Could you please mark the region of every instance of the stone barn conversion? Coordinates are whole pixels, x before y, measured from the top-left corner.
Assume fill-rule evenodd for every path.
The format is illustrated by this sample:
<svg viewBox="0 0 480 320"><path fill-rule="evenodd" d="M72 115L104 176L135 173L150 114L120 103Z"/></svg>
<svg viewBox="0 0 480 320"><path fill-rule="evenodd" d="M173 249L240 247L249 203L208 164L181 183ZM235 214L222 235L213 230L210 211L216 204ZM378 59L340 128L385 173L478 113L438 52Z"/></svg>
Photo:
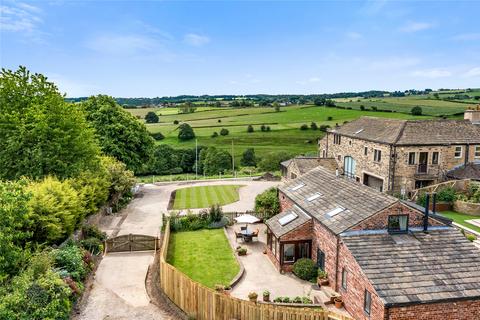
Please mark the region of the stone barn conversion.
<svg viewBox="0 0 480 320"><path fill-rule="evenodd" d="M385 320L480 319L480 251L456 229L451 226L451 221L431 212L424 212L417 206L400 200L343 176L337 176L326 168L318 167L280 186L279 195L282 212L267 221L267 255L281 273L291 271L294 263L301 258L310 258L316 262L317 266L328 273L330 287L343 298L345 309L357 320Z"/></svg>

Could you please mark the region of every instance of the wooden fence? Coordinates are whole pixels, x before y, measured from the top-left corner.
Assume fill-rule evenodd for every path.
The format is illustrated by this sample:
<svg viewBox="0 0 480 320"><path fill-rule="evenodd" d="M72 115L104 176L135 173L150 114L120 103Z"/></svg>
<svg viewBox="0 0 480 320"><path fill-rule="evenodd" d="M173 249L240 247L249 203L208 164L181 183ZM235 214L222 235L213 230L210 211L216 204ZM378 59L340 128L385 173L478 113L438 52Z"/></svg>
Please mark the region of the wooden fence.
<svg viewBox="0 0 480 320"><path fill-rule="evenodd" d="M278 305L272 303L252 302L232 297L218 292L190 279L190 278L166 262L170 232L170 222L167 221L160 254L160 287L169 298L173 302L189 316L197 320L231 320L235 319L240 320L352 320L351 318L333 313L322 309L303 307L290 307Z"/></svg>
<svg viewBox="0 0 480 320"><path fill-rule="evenodd" d="M462 180L451 180L432 185L425 187L413 190L410 198L412 201L416 201L417 197L421 194L423 193L427 193L436 192L448 187L454 188L458 190L464 190L471 181L471 179L464 179Z"/></svg>

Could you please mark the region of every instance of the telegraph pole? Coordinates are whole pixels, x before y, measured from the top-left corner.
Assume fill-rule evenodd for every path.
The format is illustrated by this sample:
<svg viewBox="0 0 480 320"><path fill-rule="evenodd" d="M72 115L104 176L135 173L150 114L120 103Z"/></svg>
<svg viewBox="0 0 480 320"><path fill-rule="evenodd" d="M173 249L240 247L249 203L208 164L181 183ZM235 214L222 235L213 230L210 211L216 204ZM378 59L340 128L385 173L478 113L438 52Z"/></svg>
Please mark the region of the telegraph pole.
<svg viewBox="0 0 480 320"><path fill-rule="evenodd" d="M234 148L234 143L232 138L232 173L234 178L235 176L235 163Z"/></svg>
<svg viewBox="0 0 480 320"><path fill-rule="evenodd" d="M195 176L195 180L198 180L198 141L196 138L195 143L196 143L195 146L195 153L196 151L195 158L195 171L196 175Z"/></svg>

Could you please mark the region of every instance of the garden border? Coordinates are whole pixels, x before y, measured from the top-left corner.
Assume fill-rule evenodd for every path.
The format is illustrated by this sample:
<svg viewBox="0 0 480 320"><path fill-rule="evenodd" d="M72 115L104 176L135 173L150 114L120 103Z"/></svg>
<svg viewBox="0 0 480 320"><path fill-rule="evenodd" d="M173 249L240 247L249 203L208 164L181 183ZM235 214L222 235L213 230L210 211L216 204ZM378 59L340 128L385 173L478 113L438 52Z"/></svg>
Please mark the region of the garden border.
<svg viewBox="0 0 480 320"><path fill-rule="evenodd" d="M229 285L231 289L230 290L242 279L245 272L245 269L243 264L236 253L236 247L235 249L228 239L227 227L223 227L224 234L230 246L233 250L232 250L236 260L240 268L239 272L237 274L232 280Z"/></svg>

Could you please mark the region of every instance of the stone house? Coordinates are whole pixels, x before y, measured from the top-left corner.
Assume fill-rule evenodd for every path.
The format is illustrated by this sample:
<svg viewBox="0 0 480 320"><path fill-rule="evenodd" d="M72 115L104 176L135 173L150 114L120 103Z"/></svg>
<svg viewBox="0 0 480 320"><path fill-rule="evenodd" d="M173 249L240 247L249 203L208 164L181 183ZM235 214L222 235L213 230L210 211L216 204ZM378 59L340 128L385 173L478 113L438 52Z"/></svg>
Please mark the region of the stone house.
<svg viewBox="0 0 480 320"><path fill-rule="evenodd" d="M317 167L292 181L286 182L279 187L279 196L281 204L281 213L267 220L267 255L280 272L291 272L294 262L301 258L310 258L323 270L327 272L331 288L343 297L345 309L357 320L458 319L476 319L480 314L480 252L459 231L450 226L451 221L431 212L427 215L418 206L398 199L343 176L337 176L325 168Z"/></svg>
<svg viewBox="0 0 480 320"><path fill-rule="evenodd" d="M326 158L303 156L297 156L297 157L281 162L282 180L291 180L319 166L322 166L334 172L337 168L337 164L334 158Z"/></svg>
<svg viewBox="0 0 480 320"><path fill-rule="evenodd" d="M384 192L404 194L409 191L443 181L447 172L454 168L480 159L480 126L474 124L468 120L407 120L366 117L361 118L328 131L326 136L319 141L319 150L322 157L335 159L341 172L347 177Z"/></svg>

